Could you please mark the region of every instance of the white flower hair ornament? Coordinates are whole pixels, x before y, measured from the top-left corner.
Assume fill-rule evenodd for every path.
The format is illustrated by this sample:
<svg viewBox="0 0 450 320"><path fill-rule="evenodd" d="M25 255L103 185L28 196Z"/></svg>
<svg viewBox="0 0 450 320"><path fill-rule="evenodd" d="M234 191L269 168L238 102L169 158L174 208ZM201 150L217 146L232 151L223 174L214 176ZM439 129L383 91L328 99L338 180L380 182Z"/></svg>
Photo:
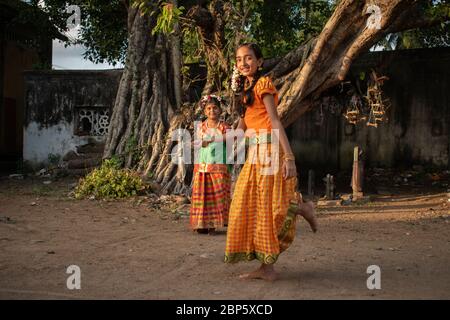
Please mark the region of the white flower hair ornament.
<svg viewBox="0 0 450 320"><path fill-rule="evenodd" d="M241 83L240 73L237 67L237 65L235 65L233 69L233 72L231 82L231 89L235 92L237 92L238 91L241 84L240 81Z"/></svg>
<svg viewBox="0 0 450 320"><path fill-rule="evenodd" d="M214 95L206 95L204 96L203 96L201 100L201 104L204 106L210 101L213 99L214 99L220 103L221 103L222 99L220 96Z"/></svg>

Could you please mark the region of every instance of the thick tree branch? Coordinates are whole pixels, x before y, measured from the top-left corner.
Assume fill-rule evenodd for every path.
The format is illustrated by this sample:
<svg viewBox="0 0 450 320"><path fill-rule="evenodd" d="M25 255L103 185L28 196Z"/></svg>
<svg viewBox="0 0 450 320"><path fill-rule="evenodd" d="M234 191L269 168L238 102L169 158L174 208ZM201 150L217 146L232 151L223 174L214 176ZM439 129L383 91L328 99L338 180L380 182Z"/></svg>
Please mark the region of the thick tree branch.
<svg viewBox="0 0 450 320"><path fill-rule="evenodd" d="M280 85L281 102L278 107L278 111L284 125L289 125L310 108L313 101L319 97L322 92L338 84L345 79L352 62L359 56L367 51L388 33L396 32L418 27L430 26L449 19L447 13L437 17L427 17L423 11L425 0L380 0L376 2L381 14L378 25L369 24L367 19L375 17L366 12L374 1L366 0L342 0L325 26L318 38L312 44L313 49L306 60L299 53L306 53L304 45L292 51L272 69L271 73L275 78L282 79L275 82Z"/></svg>

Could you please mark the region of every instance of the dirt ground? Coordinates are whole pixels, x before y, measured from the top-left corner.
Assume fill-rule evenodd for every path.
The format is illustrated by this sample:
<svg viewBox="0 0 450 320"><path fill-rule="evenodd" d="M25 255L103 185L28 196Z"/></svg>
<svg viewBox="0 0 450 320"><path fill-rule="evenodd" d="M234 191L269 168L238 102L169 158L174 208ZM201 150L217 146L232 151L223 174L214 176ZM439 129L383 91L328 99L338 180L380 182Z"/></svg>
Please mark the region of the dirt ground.
<svg viewBox="0 0 450 320"><path fill-rule="evenodd" d="M318 210L320 229L316 235L311 232L306 222L302 220L298 223L297 237L293 244L280 258L276 265L281 278L273 283L257 280L239 280L237 275L258 267L257 261L228 265L222 263L226 235L225 230L214 236L193 234L188 228L187 207L172 196L156 203L154 198L142 197L121 201L76 200L68 196L75 180L61 179L44 186L42 179L11 180L7 178L0 181L0 299L260 299L450 299L450 251L449 198L446 192L434 193L427 192L389 196L379 196L366 204L322 208ZM81 290L69 290L65 284L69 276L66 272L68 265L78 265L81 271ZM381 268L381 290L367 289L367 267L376 264Z"/></svg>

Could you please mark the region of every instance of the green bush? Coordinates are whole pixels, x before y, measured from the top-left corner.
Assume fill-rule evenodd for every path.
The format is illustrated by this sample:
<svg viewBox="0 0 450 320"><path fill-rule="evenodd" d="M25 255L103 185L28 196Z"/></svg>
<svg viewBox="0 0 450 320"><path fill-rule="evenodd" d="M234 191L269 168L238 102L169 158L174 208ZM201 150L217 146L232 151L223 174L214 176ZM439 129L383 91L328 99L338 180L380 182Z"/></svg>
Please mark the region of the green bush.
<svg viewBox="0 0 450 320"><path fill-rule="evenodd" d="M140 176L131 170L125 169L120 169L118 162L114 159L109 160L104 160L101 167L94 170L85 177L80 180L78 185L75 190L75 197L79 199L91 196L98 198L122 198L135 195L146 188Z"/></svg>

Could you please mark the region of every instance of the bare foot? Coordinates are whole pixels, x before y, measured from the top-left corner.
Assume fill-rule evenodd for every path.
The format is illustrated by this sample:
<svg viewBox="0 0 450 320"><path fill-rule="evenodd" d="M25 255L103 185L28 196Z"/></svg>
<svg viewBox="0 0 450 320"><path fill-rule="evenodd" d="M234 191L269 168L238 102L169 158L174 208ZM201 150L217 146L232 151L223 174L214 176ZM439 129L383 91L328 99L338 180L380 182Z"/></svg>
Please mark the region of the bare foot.
<svg viewBox="0 0 450 320"><path fill-rule="evenodd" d="M318 223L315 214L315 210L314 205L312 201L307 201L309 202L300 203L299 206L299 210L297 214L298 214L305 218L310 225L311 228L314 233L317 232L318 228Z"/></svg>
<svg viewBox="0 0 450 320"><path fill-rule="evenodd" d="M248 279L260 279L268 281L274 281L278 279L278 275L273 268L273 266L271 267L267 267L261 266L260 268L254 271L249 273L242 274L238 277L241 279L247 280Z"/></svg>
<svg viewBox="0 0 450 320"><path fill-rule="evenodd" d="M267 269L266 269L263 276L263 280L270 281L270 282L274 281L278 279L278 274L273 268Z"/></svg>

